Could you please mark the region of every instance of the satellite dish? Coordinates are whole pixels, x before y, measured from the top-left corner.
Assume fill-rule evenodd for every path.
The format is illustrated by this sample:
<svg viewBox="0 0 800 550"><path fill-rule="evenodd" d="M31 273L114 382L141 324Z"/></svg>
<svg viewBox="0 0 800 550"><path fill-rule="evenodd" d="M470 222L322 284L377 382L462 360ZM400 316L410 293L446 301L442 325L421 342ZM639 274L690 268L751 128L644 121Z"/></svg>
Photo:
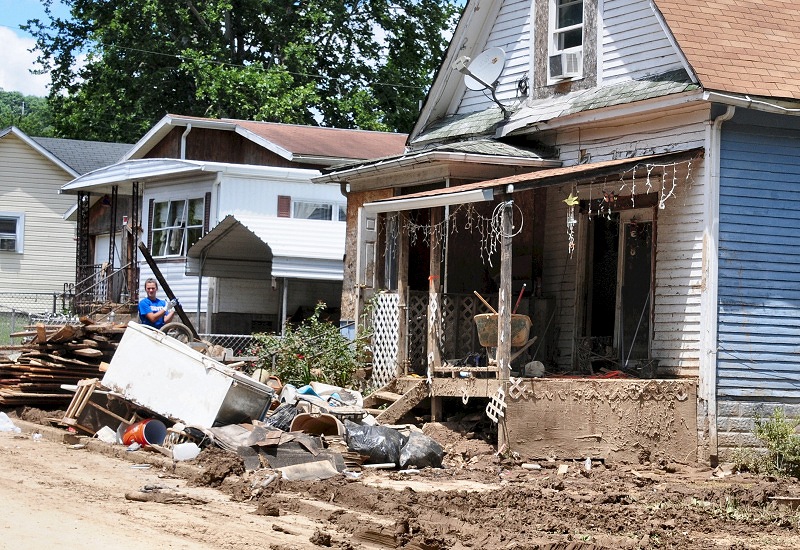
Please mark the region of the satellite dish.
<svg viewBox="0 0 800 550"><path fill-rule="evenodd" d="M492 88L499 77L504 67L505 61L505 53L503 49L499 47L494 47L484 51L473 60L469 64L465 73L464 81L466 86L471 90L478 91L486 89L487 87Z"/></svg>

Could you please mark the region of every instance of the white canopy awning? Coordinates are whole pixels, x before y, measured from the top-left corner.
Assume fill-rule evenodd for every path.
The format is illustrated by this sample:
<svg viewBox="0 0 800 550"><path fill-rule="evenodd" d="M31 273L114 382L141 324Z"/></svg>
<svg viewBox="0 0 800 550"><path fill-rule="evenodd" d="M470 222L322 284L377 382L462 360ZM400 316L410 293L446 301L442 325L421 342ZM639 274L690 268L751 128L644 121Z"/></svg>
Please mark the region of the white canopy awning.
<svg viewBox="0 0 800 550"><path fill-rule="evenodd" d="M345 224L341 222L287 218L229 215L189 249L186 267L186 275L254 279L283 278L339 281L343 280L343 262L345 243Z"/></svg>

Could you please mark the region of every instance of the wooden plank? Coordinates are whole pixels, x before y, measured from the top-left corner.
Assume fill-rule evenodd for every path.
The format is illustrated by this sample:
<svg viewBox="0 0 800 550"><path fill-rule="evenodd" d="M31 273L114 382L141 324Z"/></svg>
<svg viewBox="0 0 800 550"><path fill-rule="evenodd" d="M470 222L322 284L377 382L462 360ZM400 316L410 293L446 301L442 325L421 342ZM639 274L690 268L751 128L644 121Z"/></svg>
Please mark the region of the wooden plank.
<svg viewBox="0 0 800 550"><path fill-rule="evenodd" d="M384 424L393 424L400 420L404 415L410 411L425 398L429 397L429 391L426 379L420 380L398 400L391 405L376 418L379 423Z"/></svg>

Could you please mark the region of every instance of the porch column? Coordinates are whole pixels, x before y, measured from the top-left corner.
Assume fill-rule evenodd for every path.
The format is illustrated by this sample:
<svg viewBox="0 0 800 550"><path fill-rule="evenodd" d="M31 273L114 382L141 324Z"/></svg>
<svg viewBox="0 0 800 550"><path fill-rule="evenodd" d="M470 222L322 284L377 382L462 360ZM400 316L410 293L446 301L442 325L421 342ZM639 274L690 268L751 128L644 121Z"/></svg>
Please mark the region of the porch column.
<svg viewBox="0 0 800 550"><path fill-rule="evenodd" d="M512 241L513 227L512 218L513 200L508 200L502 208L501 219L502 234L501 239L501 263L498 310L498 340L496 358L498 362L500 383L506 395L508 394L508 383L510 376L511 339L512 289ZM498 420L498 452L507 447L507 432L505 416L501 416Z"/></svg>
<svg viewBox="0 0 800 550"><path fill-rule="evenodd" d="M402 213L398 213L400 223L397 236L397 281L398 303L397 366L397 376L406 375L408 370L408 289L409 237L402 223Z"/></svg>
<svg viewBox="0 0 800 550"><path fill-rule="evenodd" d="M441 365L440 339L441 329L441 297L440 293L441 273L441 244L435 230L430 231L429 294L428 304L427 357L427 375L429 380L434 377L434 368ZM441 416L441 398L431 396L431 411L432 421L437 421ZM430 225L432 229L442 220L442 211L440 207L430 209Z"/></svg>

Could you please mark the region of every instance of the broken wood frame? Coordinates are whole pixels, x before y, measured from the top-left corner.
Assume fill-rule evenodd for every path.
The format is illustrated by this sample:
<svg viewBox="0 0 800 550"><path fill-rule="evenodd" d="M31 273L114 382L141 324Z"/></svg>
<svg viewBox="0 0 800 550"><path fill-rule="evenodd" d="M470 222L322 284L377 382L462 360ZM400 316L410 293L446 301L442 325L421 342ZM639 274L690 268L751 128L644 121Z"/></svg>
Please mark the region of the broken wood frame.
<svg viewBox="0 0 800 550"><path fill-rule="evenodd" d="M130 418L123 417L106 408L92 400L94 393L101 385L99 379L94 378L90 379L85 379L78 382L75 394L69 406L68 406L60 423L67 426L76 428L93 436L96 430L91 427L81 424L81 418L88 405L118 421L122 424L129 426L136 421L136 413L132 414Z"/></svg>

